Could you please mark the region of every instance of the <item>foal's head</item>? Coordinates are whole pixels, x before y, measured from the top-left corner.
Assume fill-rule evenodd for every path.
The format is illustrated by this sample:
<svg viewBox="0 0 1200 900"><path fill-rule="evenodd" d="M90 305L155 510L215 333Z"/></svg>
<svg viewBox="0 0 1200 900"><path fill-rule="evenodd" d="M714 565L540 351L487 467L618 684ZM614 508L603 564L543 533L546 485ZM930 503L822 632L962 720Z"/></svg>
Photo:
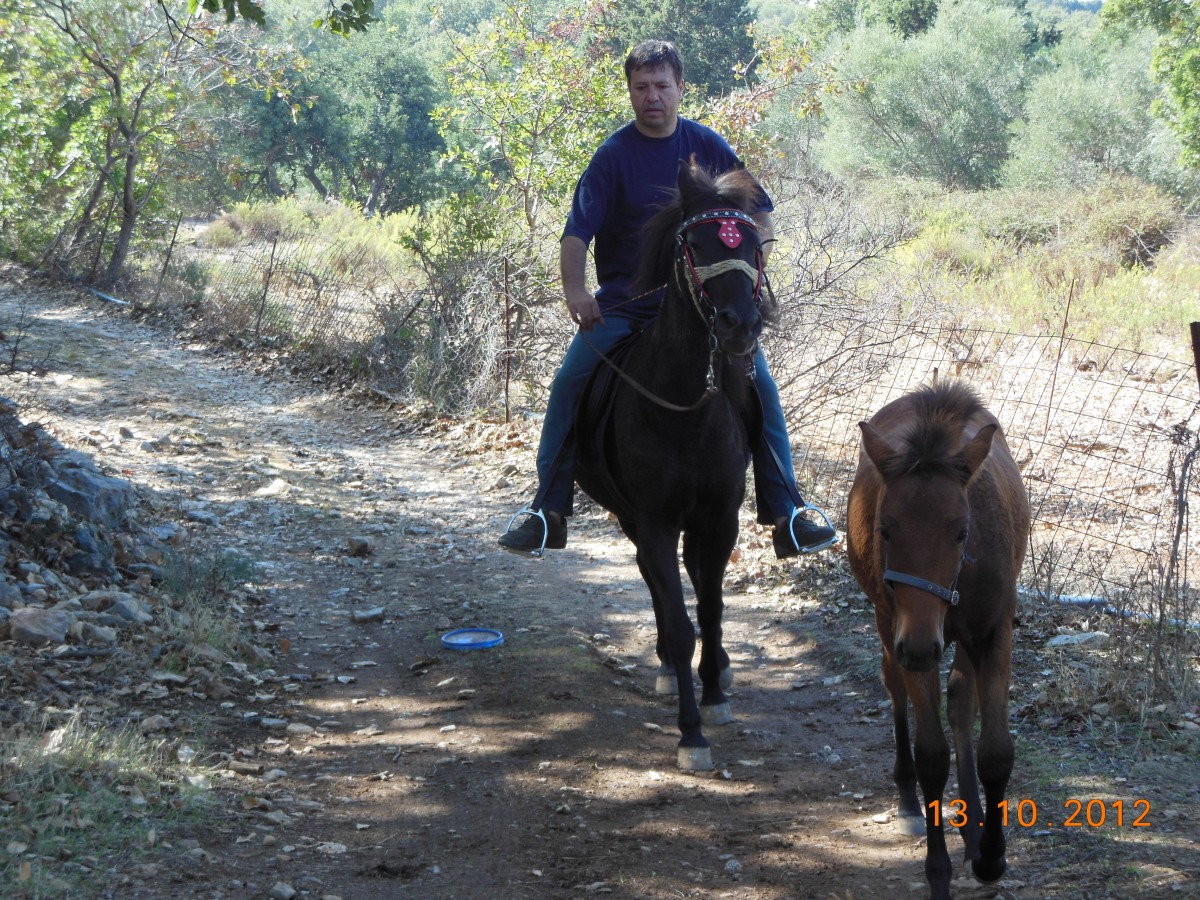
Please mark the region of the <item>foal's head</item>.
<svg viewBox="0 0 1200 900"><path fill-rule="evenodd" d="M957 387L922 390L917 396L915 419L895 442L869 423L860 423L864 450L884 481L877 514L878 538L882 545L884 577L895 605L893 647L898 662L907 670L918 672L934 669L945 650L944 625L947 609L958 602L956 589L972 521L967 489L990 452L997 425L986 425L964 443L964 429L971 416L982 407L969 389Z"/></svg>

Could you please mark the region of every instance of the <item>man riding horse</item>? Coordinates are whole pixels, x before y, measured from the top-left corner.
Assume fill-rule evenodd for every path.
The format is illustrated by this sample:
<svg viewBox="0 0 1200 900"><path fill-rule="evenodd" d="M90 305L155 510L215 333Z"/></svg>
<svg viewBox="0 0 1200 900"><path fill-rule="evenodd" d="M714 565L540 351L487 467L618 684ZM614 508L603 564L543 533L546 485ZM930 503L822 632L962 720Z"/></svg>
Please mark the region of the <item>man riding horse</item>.
<svg viewBox="0 0 1200 900"><path fill-rule="evenodd" d="M651 39L632 48L624 67L634 120L613 134L599 147L579 181L560 244L560 269L567 306L578 328L552 384L537 457L539 487L522 524L499 537L499 545L514 552L539 556L547 549L562 549L566 544L568 518L573 506L575 445L572 430L581 395L595 366L620 340L639 330L658 313L662 290L636 295L633 286L638 264L641 228L676 186L680 161L692 159L714 173L743 165L729 145L716 131L678 115L684 87L682 59L673 43ZM755 385L763 408L762 435L753 452L759 523L774 525L773 546L779 559L826 549L838 539L826 515L805 503L796 487L787 428L777 388L760 347L754 355ZM764 191L762 208L754 211L765 259L771 244L773 206ZM598 289L593 296L586 284L587 247L594 238ZM803 517L807 509L818 514L824 524Z"/></svg>

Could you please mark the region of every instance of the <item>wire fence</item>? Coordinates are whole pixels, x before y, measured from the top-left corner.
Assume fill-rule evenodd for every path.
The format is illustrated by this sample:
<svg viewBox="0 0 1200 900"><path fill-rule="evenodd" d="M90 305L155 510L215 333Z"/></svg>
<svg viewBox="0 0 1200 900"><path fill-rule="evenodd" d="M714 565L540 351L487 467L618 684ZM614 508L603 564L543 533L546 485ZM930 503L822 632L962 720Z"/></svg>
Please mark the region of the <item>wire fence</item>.
<svg viewBox="0 0 1200 900"><path fill-rule="evenodd" d="M1189 563L1200 558L1200 534L1190 527L1188 504L1198 494L1191 466L1200 450L1200 390L1186 335L1181 335L1176 356L1156 355L1073 338L1066 333L1031 335L945 322L945 313L905 317L842 309L835 315L816 304L798 310L766 341L791 427L797 471L807 495L841 519L858 456L860 422L898 396L937 379L958 378L971 384L1002 423L1030 494L1034 525L1022 585L1037 596L1101 606L1143 619L1194 623L1200 614L1200 588L1191 580ZM569 335L537 306L511 311L505 288L509 277L486 265L463 279L464 295L442 299L398 283L350 245L317 248L275 243L220 253L209 261L203 309L225 328L258 338L281 337L331 353L356 353L370 377L388 379L388 392L456 389L460 403L475 409L508 408L508 379L516 359L534 387L525 399L538 404L553 347Z"/></svg>

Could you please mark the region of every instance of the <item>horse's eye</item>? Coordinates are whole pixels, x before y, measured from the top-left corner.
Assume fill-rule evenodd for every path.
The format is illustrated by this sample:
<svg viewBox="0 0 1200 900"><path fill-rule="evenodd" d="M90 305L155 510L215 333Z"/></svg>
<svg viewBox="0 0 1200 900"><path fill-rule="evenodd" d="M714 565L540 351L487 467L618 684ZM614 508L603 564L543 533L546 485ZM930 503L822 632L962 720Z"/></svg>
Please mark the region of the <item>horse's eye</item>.
<svg viewBox="0 0 1200 900"><path fill-rule="evenodd" d="M967 538L968 534L967 530L963 528L963 530L959 532L956 538L956 543L960 544L964 543Z"/></svg>
<svg viewBox="0 0 1200 900"><path fill-rule="evenodd" d="M886 543L890 543L890 530L886 528L880 527L878 531L882 539Z"/></svg>

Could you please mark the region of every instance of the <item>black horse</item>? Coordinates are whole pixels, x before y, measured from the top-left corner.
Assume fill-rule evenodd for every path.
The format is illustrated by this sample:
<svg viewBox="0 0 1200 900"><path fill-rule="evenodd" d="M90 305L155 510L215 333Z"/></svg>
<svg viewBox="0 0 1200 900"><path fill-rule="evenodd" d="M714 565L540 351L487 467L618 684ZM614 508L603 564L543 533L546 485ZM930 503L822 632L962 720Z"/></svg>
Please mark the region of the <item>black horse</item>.
<svg viewBox="0 0 1200 900"><path fill-rule="evenodd" d="M749 367L763 326L763 253L752 212L763 198L760 186L744 169L713 176L691 161L680 164L677 197L647 223L638 284L667 286L658 317L619 357L602 364L581 404L575 432L578 446L575 476L583 491L617 516L622 530L636 546L637 563L652 595L658 634L659 692L678 691L680 739L677 764L683 769L712 769L712 754L701 726L734 721L724 690L732 683L729 658L722 646L723 576L738 535L738 511L744 497L746 470L762 418ZM690 671L697 637L685 603L677 554L682 533L683 561L695 591L702 650L698 670L703 689L698 707Z"/></svg>

